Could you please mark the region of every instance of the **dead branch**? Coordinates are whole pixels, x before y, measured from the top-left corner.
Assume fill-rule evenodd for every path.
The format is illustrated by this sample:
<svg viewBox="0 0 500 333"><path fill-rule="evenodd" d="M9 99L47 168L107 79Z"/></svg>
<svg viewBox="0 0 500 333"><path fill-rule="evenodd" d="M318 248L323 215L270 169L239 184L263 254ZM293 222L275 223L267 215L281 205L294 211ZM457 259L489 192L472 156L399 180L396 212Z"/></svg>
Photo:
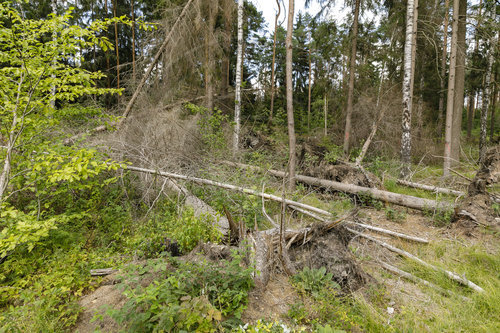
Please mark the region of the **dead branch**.
<svg viewBox="0 0 500 333"><path fill-rule="evenodd" d="M408 272L401 270L400 269L389 264L384 262L379 262L382 267L388 271L392 273L407 279L416 283L419 283L436 290L441 293L450 296L454 295L453 294L452 292L446 289L440 287L426 280L420 278ZM465 300L470 300L470 299L464 296L460 296Z"/></svg>
<svg viewBox="0 0 500 333"><path fill-rule="evenodd" d="M426 267L437 271L445 273L449 278L458 282L476 291L480 292L484 292L484 289L483 289L467 279L455 273L438 267L430 264L426 262L412 254L408 252L393 246L378 239L357 231L350 228L345 228L350 232L373 242L398 254L416 261Z"/></svg>
<svg viewBox="0 0 500 333"><path fill-rule="evenodd" d="M443 188L435 186L412 182L400 179L398 179L397 182L399 184L410 187L420 189L437 193L448 194L446 195L464 196L465 192L450 189L446 188Z"/></svg>

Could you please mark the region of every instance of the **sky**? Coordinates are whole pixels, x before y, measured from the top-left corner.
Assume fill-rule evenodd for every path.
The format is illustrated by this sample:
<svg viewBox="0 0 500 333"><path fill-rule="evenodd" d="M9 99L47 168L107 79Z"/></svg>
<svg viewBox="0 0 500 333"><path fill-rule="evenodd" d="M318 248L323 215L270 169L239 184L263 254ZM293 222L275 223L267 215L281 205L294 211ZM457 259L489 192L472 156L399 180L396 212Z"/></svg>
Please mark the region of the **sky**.
<svg viewBox="0 0 500 333"><path fill-rule="evenodd" d="M277 12L277 7L276 0L249 0L255 5L258 10L262 12L265 19L268 25L267 30L272 32L274 29L274 24L275 16ZM321 8L317 1L312 1L308 9L305 9L305 0L295 0L295 11L294 16L296 20L299 11L304 13L308 12L312 15L317 14ZM337 4L334 9L330 11L330 12L334 18L340 19L345 16L342 10L341 5L342 1L336 1ZM283 22L282 26L286 27L286 23L285 19L284 12L288 13L288 0L281 0L281 3L285 3L286 9L281 8L281 14L279 20L280 23Z"/></svg>

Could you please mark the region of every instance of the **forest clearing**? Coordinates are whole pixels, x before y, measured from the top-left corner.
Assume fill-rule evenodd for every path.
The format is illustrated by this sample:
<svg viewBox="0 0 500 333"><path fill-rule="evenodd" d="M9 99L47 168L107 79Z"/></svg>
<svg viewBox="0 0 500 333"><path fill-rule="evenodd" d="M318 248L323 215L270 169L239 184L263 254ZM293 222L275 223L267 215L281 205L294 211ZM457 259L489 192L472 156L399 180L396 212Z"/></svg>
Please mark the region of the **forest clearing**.
<svg viewBox="0 0 500 333"><path fill-rule="evenodd" d="M76 0L0 1L0 332L500 332L500 122L498 82L498 6L491 0L352 2L275 0Z"/></svg>

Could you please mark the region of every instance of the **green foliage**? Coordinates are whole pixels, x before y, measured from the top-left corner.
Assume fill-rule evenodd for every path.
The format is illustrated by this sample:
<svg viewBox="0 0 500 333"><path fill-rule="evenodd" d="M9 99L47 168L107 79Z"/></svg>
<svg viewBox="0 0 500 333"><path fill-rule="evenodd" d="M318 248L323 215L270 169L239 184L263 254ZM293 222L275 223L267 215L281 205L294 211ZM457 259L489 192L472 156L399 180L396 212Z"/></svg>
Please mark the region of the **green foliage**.
<svg viewBox="0 0 500 333"><path fill-rule="evenodd" d="M207 108L190 103L189 103L184 106L193 114L200 114L200 119L198 123L203 142L208 146L210 150L223 150L226 146L226 142L223 129L223 125L228 122L228 116L223 114L221 110L215 108L213 111L207 109Z"/></svg>
<svg viewBox="0 0 500 333"><path fill-rule="evenodd" d="M340 287L337 283L332 280L333 276L332 273L327 273L325 267L322 267L319 269L310 268L306 266L303 270L292 277L292 281L296 287L309 293L313 295L317 295L323 288L339 289Z"/></svg>
<svg viewBox="0 0 500 333"><path fill-rule="evenodd" d="M107 314L126 327L127 331L134 332L163 332L168 331L179 332L186 331L213 332L220 328L222 320L232 316L239 318L246 306L248 290L253 287L252 268L242 268L242 255L233 252L233 259L229 261L224 260L218 263L198 262L184 262L172 259L167 260L169 265L162 261L150 262L151 267L161 278L143 288L132 282L125 285L125 294L128 300L122 309L108 309ZM132 277L139 274L138 268L132 268L129 273Z"/></svg>
<svg viewBox="0 0 500 333"><path fill-rule="evenodd" d="M172 202L160 202L158 206L162 207L155 213L153 217L142 223L133 231L133 236L126 239L126 248L133 251L134 255L147 258L156 257L165 251L166 240L176 240L181 250L184 254L190 251L201 242L209 242L218 243L222 236L218 229L213 217L207 215L203 215L196 217L192 208L186 208L178 215L176 204Z"/></svg>
<svg viewBox="0 0 500 333"><path fill-rule="evenodd" d="M388 219L397 222L404 222L406 218L406 213L407 212L396 209L395 209L389 206L385 208L385 214Z"/></svg>

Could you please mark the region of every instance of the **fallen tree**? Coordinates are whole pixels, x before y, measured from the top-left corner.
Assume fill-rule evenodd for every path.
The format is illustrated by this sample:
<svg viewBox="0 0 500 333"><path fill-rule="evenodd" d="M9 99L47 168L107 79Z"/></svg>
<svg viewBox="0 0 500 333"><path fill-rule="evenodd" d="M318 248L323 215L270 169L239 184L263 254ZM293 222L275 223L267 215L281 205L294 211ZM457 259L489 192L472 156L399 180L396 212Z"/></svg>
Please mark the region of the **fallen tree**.
<svg viewBox="0 0 500 333"><path fill-rule="evenodd" d="M398 178L397 182L398 184L418 189L420 189L437 193L459 196L464 196L465 192L435 186L418 183L404 180Z"/></svg>
<svg viewBox="0 0 500 333"><path fill-rule="evenodd" d="M427 199L371 188L348 184L322 179L301 175L296 175L296 180L309 185L359 195L366 195L378 200L410 208L421 210L427 210L446 211L454 209L454 204L444 201L439 201ZM270 170L265 170L259 167L238 163L224 161L225 164L237 167L249 169L258 171L268 173L274 176L281 177L285 177L285 172L269 169Z"/></svg>

